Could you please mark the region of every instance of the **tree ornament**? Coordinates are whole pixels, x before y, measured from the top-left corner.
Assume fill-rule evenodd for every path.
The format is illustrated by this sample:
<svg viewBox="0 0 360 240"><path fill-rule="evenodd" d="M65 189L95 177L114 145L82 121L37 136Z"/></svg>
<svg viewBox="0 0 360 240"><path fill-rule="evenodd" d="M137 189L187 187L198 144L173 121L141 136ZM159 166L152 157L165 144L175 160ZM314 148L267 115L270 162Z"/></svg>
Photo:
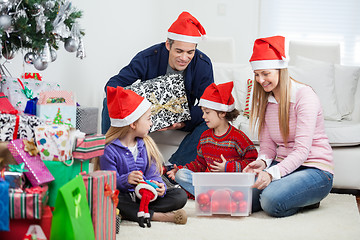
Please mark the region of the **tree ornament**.
<svg viewBox="0 0 360 240"><path fill-rule="evenodd" d="M55 1L51 0L50 0L46 2L42 5L44 6L46 10L50 10L50 9L54 8L55 4Z"/></svg>
<svg viewBox="0 0 360 240"><path fill-rule="evenodd" d="M71 38L67 38L69 39L66 39L64 45L65 49L69 52L74 52L78 49L79 45L78 47L78 43L75 39Z"/></svg>
<svg viewBox="0 0 360 240"><path fill-rule="evenodd" d="M43 62L41 59L41 57L37 57L39 58L36 58L34 62L34 66L37 70L41 71L45 70L48 66L48 63L47 62Z"/></svg>
<svg viewBox="0 0 360 240"><path fill-rule="evenodd" d="M28 52L26 55L25 53L24 60L27 64L34 64L35 59L39 58L38 57L36 53L32 52Z"/></svg>
<svg viewBox="0 0 360 240"><path fill-rule="evenodd" d="M1 15L0 18L0 28L4 30L4 31L8 30L11 26L11 22L12 20L10 16L8 15Z"/></svg>
<svg viewBox="0 0 360 240"><path fill-rule="evenodd" d="M51 62L51 55L50 48L48 43L46 43L43 49L40 53L40 57L43 62L47 62L47 63Z"/></svg>
<svg viewBox="0 0 360 240"><path fill-rule="evenodd" d="M2 54L3 55L5 59L10 60L14 58L15 56L15 52L14 50L10 50L9 48L9 50L5 47L4 49L3 47Z"/></svg>
<svg viewBox="0 0 360 240"><path fill-rule="evenodd" d="M82 38L80 38L79 42L79 46L77 50L76 57L80 58L81 59L85 58L86 57L85 50Z"/></svg>
<svg viewBox="0 0 360 240"><path fill-rule="evenodd" d="M50 52L51 58L51 62L54 62L57 58L57 52L53 49L51 49Z"/></svg>

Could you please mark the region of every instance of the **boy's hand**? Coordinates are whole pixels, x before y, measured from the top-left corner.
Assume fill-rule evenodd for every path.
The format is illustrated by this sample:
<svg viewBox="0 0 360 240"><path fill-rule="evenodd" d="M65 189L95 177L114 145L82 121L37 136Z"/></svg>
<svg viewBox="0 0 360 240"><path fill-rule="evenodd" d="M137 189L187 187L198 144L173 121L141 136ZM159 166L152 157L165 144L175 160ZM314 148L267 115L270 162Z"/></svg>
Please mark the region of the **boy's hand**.
<svg viewBox="0 0 360 240"><path fill-rule="evenodd" d="M132 171L128 176L128 180L129 184L136 185L142 181L144 181L143 179L143 175L141 171Z"/></svg>
<svg viewBox="0 0 360 240"><path fill-rule="evenodd" d="M175 175L178 170L178 168L176 164L174 164L173 167L174 168L166 173L170 179L175 180Z"/></svg>
<svg viewBox="0 0 360 240"><path fill-rule="evenodd" d="M220 156L222 160L222 162L214 162L212 163L214 164L210 165L212 173L213 172L225 172L225 166L227 161L222 154Z"/></svg>
<svg viewBox="0 0 360 240"><path fill-rule="evenodd" d="M159 182L153 180L152 182L156 184L158 187L157 189L156 187L156 190L158 194L158 196L163 196L165 192L165 185L163 183L159 183Z"/></svg>

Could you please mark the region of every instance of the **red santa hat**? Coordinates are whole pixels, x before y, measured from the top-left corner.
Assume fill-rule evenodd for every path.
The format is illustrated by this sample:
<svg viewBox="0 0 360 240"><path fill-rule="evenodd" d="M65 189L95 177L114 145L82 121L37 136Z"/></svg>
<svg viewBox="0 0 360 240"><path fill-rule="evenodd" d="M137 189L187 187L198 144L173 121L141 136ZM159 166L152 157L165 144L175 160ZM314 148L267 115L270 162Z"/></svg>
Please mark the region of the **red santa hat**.
<svg viewBox="0 0 360 240"><path fill-rule="evenodd" d="M205 29L203 27L198 20L189 13L187 12L182 12L174 23L172 24L168 30L168 38L174 40L193 43L197 43L200 41L201 37L206 35Z"/></svg>
<svg viewBox="0 0 360 240"><path fill-rule="evenodd" d="M144 98L145 97L140 96L131 90L123 88L119 86L115 88L107 86L107 104L109 112L109 116L111 121L111 126L116 127L121 127L129 125L134 122L138 119L151 107L151 103Z"/></svg>
<svg viewBox="0 0 360 240"><path fill-rule="evenodd" d="M255 41L253 49L253 53L250 60L251 65L253 70L266 69L282 69L288 67L288 60L285 55L285 37L281 36L273 36L266 38L260 38Z"/></svg>
<svg viewBox="0 0 360 240"><path fill-rule="evenodd" d="M233 82L229 82L225 83L216 85L217 84L213 83L206 88L203 94L200 99L199 104L199 106L202 106L211 109L219 111L228 112L230 112L235 109L235 104L234 99L231 93L233 88Z"/></svg>

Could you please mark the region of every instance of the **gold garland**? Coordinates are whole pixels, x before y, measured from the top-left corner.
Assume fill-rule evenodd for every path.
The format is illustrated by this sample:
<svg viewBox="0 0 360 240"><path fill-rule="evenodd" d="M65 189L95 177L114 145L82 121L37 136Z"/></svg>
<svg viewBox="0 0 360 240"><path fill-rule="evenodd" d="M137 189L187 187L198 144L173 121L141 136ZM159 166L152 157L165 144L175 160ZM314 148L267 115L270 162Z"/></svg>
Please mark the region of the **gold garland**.
<svg viewBox="0 0 360 240"><path fill-rule="evenodd" d="M179 98L172 97L168 102L164 104L160 104L159 100L156 98L154 93L151 93L151 94L149 97L150 102L152 102L152 110L151 110L154 115L161 111L163 109L165 109L171 112L176 113L182 113L185 111L184 110L181 106L181 104L188 102L185 96L183 96Z"/></svg>

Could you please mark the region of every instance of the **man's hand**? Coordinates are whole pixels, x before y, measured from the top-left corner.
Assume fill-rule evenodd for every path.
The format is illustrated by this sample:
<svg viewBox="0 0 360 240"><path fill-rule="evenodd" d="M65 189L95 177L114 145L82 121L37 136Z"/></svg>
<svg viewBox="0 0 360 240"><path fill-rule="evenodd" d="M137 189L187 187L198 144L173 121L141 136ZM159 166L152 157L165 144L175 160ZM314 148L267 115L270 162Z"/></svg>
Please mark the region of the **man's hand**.
<svg viewBox="0 0 360 240"><path fill-rule="evenodd" d="M174 168L166 173L170 179L175 180L175 175L178 170L178 168L176 164L173 165Z"/></svg>
<svg viewBox="0 0 360 240"><path fill-rule="evenodd" d="M157 130L159 131L174 130L183 128L184 126L185 128L185 123L183 122L179 122L181 123L175 123L172 125L168 127Z"/></svg>
<svg viewBox="0 0 360 240"><path fill-rule="evenodd" d="M220 156L222 160L222 162L213 162L213 164L209 166L212 168L210 170L213 172L225 172L225 165L227 161L223 156L222 153Z"/></svg>

